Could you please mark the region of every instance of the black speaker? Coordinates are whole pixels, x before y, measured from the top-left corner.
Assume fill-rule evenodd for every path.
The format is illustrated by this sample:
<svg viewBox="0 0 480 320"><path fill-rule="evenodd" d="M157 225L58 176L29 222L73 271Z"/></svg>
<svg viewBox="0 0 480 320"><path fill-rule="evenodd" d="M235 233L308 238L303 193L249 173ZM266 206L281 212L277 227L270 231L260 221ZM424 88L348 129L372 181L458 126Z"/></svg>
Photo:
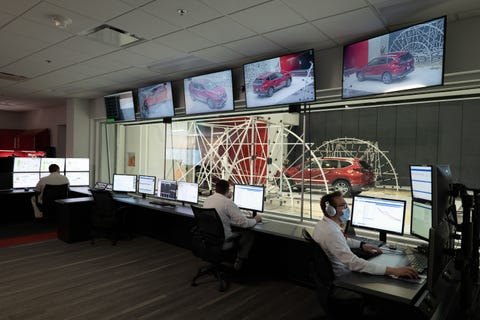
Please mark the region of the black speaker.
<svg viewBox="0 0 480 320"><path fill-rule="evenodd" d="M168 124L172 123L172 118L170 117L165 117L167 118L163 118L163 123Z"/></svg>
<svg viewBox="0 0 480 320"><path fill-rule="evenodd" d="M49 158L56 158L56 147L50 146L46 148L45 153L46 151L46 156L44 157Z"/></svg>
<svg viewBox="0 0 480 320"><path fill-rule="evenodd" d="M300 113L301 109L301 104L293 104L289 105L289 111L287 112L292 113Z"/></svg>

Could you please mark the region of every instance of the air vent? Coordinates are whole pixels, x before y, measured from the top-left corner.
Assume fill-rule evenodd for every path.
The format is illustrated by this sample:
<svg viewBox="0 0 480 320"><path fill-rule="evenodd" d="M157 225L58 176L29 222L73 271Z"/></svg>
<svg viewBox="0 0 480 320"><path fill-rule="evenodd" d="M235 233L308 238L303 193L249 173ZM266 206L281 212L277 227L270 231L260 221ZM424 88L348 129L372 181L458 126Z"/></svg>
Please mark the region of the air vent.
<svg viewBox="0 0 480 320"><path fill-rule="evenodd" d="M144 39L117 28L105 24L84 33L83 35L89 38L106 44L111 45L118 47L123 47L144 40Z"/></svg>
<svg viewBox="0 0 480 320"><path fill-rule="evenodd" d="M27 80L28 78L24 76L16 75L8 73L0 72L0 79L12 81L20 81Z"/></svg>

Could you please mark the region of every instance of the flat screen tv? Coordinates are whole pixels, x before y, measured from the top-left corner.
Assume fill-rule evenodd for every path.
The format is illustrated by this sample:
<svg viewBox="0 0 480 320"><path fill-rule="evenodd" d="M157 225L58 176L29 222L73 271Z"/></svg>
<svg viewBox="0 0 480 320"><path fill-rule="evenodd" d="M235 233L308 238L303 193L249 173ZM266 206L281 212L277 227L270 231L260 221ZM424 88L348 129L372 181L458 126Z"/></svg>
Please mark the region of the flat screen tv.
<svg viewBox="0 0 480 320"><path fill-rule="evenodd" d="M13 172L39 172L40 170L40 163L41 159L40 158L20 157L15 157L14 160Z"/></svg>
<svg viewBox="0 0 480 320"><path fill-rule="evenodd" d="M155 195L156 178L157 177L153 176L139 175L138 180L138 193L148 195Z"/></svg>
<svg viewBox="0 0 480 320"><path fill-rule="evenodd" d="M39 181L39 173L37 172L15 172L17 173L13 173L13 188L32 188L36 186Z"/></svg>
<svg viewBox="0 0 480 320"><path fill-rule="evenodd" d="M52 164L56 164L58 165L60 169L60 173L63 174L65 170L65 158L41 158L40 167L40 171L43 172L48 173L49 171L49 166Z"/></svg>
<svg viewBox="0 0 480 320"><path fill-rule="evenodd" d="M69 181L69 185L73 187L74 186L89 186L90 174L88 171L82 172L77 172L67 171L65 174Z"/></svg>
<svg viewBox="0 0 480 320"><path fill-rule="evenodd" d="M136 192L137 184L137 177L136 175L126 174L114 174L113 177L113 184L112 188L113 192L127 193L129 192L131 193Z"/></svg>
<svg viewBox="0 0 480 320"><path fill-rule="evenodd" d="M177 201L190 203L195 204L199 203L198 202L198 191L199 187L197 183L193 183L182 181L178 181L177 200Z"/></svg>
<svg viewBox="0 0 480 320"><path fill-rule="evenodd" d="M207 74L184 79L184 84L185 110L186 114L193 114L217 112L232 111L234 108L233 96L232 71L230 70L223 71Z"/></svg>
<svg viewBox="0 0 480 320"><path fill-rule="evenodd" d="M135 106L132 91L127 91L123 92L110 95L104 97L105 106L106 110L106 116L108 121L128 121L135 120Z"/></svg>
<svg viewBox="0 0 480 320"><path fill-rule="evenodd" d="M79 172L84 171L89 171L90 169L89 162L89 158L66 158L65 161L65 170L66 172L71 171Z"/></svg>
<svg viewBox="0 0 480 320"><path fill-rule="evenodd" d="M304 51L290 54L244 65L245 92L247 108L252 108L285 104L295 104L314 101L315 97L314 49Z"/></svg>
<svg viewBox="0 0 480 320"><path fill-rule="evenodd" d="M444 76L444 61L446 16L435 19L418 24L366 40L344 46L343 59L343 75L342 98L350 98L378 94L442 85Z"/></svg>
<svg viewBox="0 0 480 320"><path fill-rule="evenodd" d="M138 98L140 113L140 118L143 119L166 118L174 116L174 106L173 102L171 82L165 82L141 88L138 89Z"/></svg>

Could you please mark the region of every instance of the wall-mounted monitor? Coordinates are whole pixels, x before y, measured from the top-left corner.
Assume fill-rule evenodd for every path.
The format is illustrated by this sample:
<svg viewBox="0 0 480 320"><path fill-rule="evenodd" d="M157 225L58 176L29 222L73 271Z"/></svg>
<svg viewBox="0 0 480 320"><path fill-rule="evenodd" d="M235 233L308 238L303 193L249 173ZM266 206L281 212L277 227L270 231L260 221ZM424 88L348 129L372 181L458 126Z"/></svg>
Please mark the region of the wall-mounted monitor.
<svg viewBox="0 0 480 320"><path fill-rule="evenodd" d="M39 173L37 172L16 172L18 173L13 173L13 188L32 188L36 186L39 181Z"/></svg>
<svg viewBox="0 0 480 320"><path fill-rule="evenodd" d="M234 202L239 208L253 211L254 212L263 212L264 204L264 187L262 186L247 185L235 184L234 188L233 199Z"/></svg>
<svg viewBox="0 0 480 320"><path fill-rule="evenodd" d="M89 163L89 158L66 158L65 161L65 171L70 171L77 172L84 171L88 171L90 170Z"/></svg>
<svg viewBox="0 0 480 320"><path fill-rule="evenodd" d="M176 196L177 184L175 180L159 180L158 182L157 195L159 198L169 200L176 200Z"/></svg>
<svg viewBox="0 0 480 320"><path fill-rule="evenodd" d="M343 58L343 75L342 98L350 98L378 94L442 85L444 76L444 61L446 16L435 19L395 31L387 34L351 44L344 47Z"/></svg>
<svg viewBox="0 0 480 320"><path fill-rule="evenodd" d="M141 119L166 118L174 116L174 106L173 102L171 82L165 82L141 88L138 89L138 99Z"/></svg>
<svg viewBox="0 0 480 320"><path fill-rule="evenodd" d="M379 238L382 242L386 242L386 234L389 233L403 235L406 207L406 201L402 200L398 200L363 196L355 196L353 200L351 222L351 226L374 230L379 232Z"/></svg>
<svg viewBox="0 0 480 320"><path fill-rule="evenodd" d="M132 91L127 91L123 92L105 96L104 98L107 120L112 121L126 121L135 120L135 106Z"/></svg>
<svg viewBox="0 0 480 320"><path fill-rule="evenodd" d="M39 172L40 170L40 166L41 158L18 157L17 157L14 160L13 172Z"/></svg>
<svg viewBox="0 0 480 320"><path fill-rule="evenodd" d="M40 171L48 173L49 171L49 166L52 164L56 164L58 165L60 169L60 173L63 174L65 170L65 158L41 158L41 160Z"/></svg>
<svg viewBox="0 0 480 320"><path fill-rule="evenodd" d="M184 79L185 114L193 114L231 111L234 109L233 94L232 71L230 70L223 71L212 73Z"/></svg>
<svg viewBox="0 0 480 320"><path fill-rule="evenodd" d="M89 173L88 171L84 172L77 172L67 171L65 174L69 181L69 185L72 186L89 186L90 182L89 183L90 177Z"/></svg>
<svg viewBox="0 0 480 320"><path fill-rule="evenodd" d="M154 176L139 175L138 180L138 193L148 195L155 195L156 177Z"/></svg>
<svg viewBox="0 0 480 320"><path fill-rule="evenodd" d="M244 65L244 70L246 105L247 108L252 108L285 104L297 104L307 102L315 101L315 84L314 61L314 49L304 51L290 54Z"/></svg>
<svg viewBox="0 0 480 320"><path fill-rule="evenodd" d="M198 192L199 187L197 183L192 183L183 181L179 181L178 183L177 196L177 201L190 203L195 204L199 203L198 202Z"/></svg>
<svg viewBox="0 0 480 320"><path fill-rule="evenodd" d="M135 175L123 174L114 174L113 177L113 183L112 190L115 192L136 192L137 184L137 176Z"/></svg>

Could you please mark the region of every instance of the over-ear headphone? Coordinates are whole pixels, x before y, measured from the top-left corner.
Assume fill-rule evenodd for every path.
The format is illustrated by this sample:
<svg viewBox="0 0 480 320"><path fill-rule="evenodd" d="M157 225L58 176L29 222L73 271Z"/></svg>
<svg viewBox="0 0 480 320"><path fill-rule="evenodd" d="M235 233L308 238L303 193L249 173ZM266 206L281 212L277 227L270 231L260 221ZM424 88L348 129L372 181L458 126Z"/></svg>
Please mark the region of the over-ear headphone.
<svg viewBox="0 0 480 320"><path fill-rule="evenodd" d="M333 206L329 204L331 203L327 202L326 201L326 206L325 210L327 214L327 215L331 216L335 216L337 212L336 213L336 208Z"/></svg>

